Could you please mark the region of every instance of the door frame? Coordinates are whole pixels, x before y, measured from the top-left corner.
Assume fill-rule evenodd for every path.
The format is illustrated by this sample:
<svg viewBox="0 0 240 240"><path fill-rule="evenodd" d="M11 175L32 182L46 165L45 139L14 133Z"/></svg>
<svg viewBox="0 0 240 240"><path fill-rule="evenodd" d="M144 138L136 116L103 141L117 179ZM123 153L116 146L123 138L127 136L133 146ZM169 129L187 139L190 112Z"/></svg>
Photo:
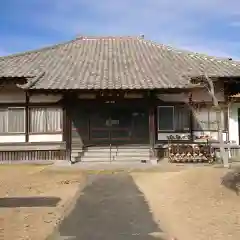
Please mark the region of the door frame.
<svg viewBox="0 0 240 240"><path fill-rule="evenodd" d="M128 120L126 122L126 126L125 124L121 126L121 117L119 118L120 122L119 126L112 124L107 127L91 127L91 120L92 116L90 116L90 127L89 125L90 133L90 142L102 144L149 144L149 109L145 106L137 106L136 108L132 108L131 104L127 106L125 105L114 105L116 104L110 105L106 104L107 106L103 105L98 108L99 113L94 109L92 109L92 114L100 114L101 116L101 111L105 112L106 116L104 121L111 120L118 120L118 118L114 116L116 112L128 116ZM141 137L136 134L138 129L134 127L140 127L134 123L135 112L141 113L138 115L143 117L143 122L139 122L142 124L143 134ZM108 132L108 137L104 138L105 137L97 138L92 138L92 131L95 130L104 131ZM121 136L112 136L118 133L116 132L121 130L123 135L119 134Z"/></svg>
<svg viewBox="0 0 240 240"><path fill-rule="evenodd" d="M108 108L103 109L98 112L95 111L90 114L90 124L89 129L90 127L90 141L96 142L101 141L104 143L114 144L116 142L130 142L131 140L131 136L129 136L129 133L132 129L132 118L129 119L129 123L128 127L114 126L116 125L112 122L115 120L119 120L120 122L120 119L113 119L114 111L115 113L121 109L121 108L108 107ZM105 126L93 127L91 125L93 122L91 119L96 118L96 115L101 116L102 112L104 116L104 111L105 113L105 118L102 119ZM92 137L92 132L94 131L101 131L106 132L106 137ZM128 136L129 137L123 136L125 137L113 137L113 135L114 131L119 131L126 132ZM109 121L109 123L106 122Z"/></svg>

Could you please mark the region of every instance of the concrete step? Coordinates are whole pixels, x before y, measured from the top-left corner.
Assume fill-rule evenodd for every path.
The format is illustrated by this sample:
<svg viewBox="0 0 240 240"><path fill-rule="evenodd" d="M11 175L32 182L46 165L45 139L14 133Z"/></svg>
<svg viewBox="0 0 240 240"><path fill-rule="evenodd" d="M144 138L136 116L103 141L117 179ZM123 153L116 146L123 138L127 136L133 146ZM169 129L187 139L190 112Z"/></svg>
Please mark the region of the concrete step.
<svg viewBox="0 0 240 240"><path fill-rule="evenodd" d="M149 145L121 145L116 147L119 149L149 149Z"/></svg>
<svg viewBox="0 0 240 240"><path fill-rule="evenodd" d="M81 149L72 149L71 152L83 152L85 150Z"/></svg>
<svg viewBox="0 0 240 240"><path fill-rule="evenodd" d="M92 158L88 157L82 156L84 157L80 157L76 158L77 161L84 162L110 162L110 159L108 158L91 157Z"/></svg>
<svg viewBox="0 0 240 240"><path fill-rule="evenodd" d="M109 156L110 155L110 151L86 151L85 150L84 155L88 156L92 155L90 156L101 156L99 155L104 156ZM117 151L111 151L111 154L115 154L116 156Z"/></svg>
<svg viewBox="0 0 240 240"><path fill-rule="evenodd" d="M113 156L137 156L141 157L144 156L148 156L150 155L149 151L145 151L139 152L135 151L131 152L123 152L119 151L121 152L111 152L111 155L110 152L84 152L84 156L93 157L101 157L99 158L106 157L110 157L110 155Z"/></svg>
<svg viewBox="0 0 240 240"><path fill-rule="evenodd" d="M149 152L149 148L139 148L141 149L135 148L122 148L116 149L118 148L113 148L112 147L111 152L131 152L129 153L134 152ZM110 149L108 148L96 149L92 149L88 148L90 149L86 149L85 152L97 152L95 153L102 152L110 152Z"/></svg>
<svg viewBox="0 0 240 240"><path fill-rule="evenodd" d="M110 147L108 146L95 146L89 147L83 150L81 149L77 149L77 148L72 150L72 160L76 161L85 162L99 162L97 163L106 162L134 162L149 161L150 152L149 149L149 145L124 145L122 146L112 146L110 155Z"/></svg>
<svg viewBox="0 0 240 240"><path fill-rule="evenodd" d="M117 156L112 160L116 162L121 161L121 162L124 161L128 162L131 161L136 161L141 162L142 160L147 161L149 161L149 156Z"/></svg>
<svg viewBox="0 0 240 240"><path fill-rule="evenodd" d="M111 159L109 158L90 157L83 156L81 157L77 157L74 159L75 161L86 162L135 162L148 161L150 160L149 157L141 157L137 156L125 157L112 157Z"/></svg>
<svg viewBox="0 0 240 240"><path fill-rule="evenodd" d="M142 151L138 152L136 151L134 152L117 152L116 156L127 156L125 157L132 156L140 156L138 157L145 156L149 156L150 155L149 151L141 152Z"/></svg>
<svg viewBox="0 0 240 240"><path fill-rule="evenodd" d="M110 155L87 155L85 154L83 155L82 156L82 157L89 158L96 158L101 159L106 158L110 158ZM115 155L111 155L112 156L117 156ZM79 157L81 157L80 155Z"/></svg>

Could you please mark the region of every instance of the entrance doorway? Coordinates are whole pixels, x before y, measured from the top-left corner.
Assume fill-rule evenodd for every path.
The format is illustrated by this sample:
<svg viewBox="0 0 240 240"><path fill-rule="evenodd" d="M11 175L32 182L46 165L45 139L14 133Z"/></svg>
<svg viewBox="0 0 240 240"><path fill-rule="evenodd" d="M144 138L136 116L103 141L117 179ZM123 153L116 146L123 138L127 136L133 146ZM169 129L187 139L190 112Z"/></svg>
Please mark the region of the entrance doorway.
<svg viewBox="0 0 240 240"><path fill-rule="evenodd" d="M148 143L149 128L148 127L148 115L147 111L142 110L138 110L134 111L128 108L111 108L109 107L97 112L92 112L90 119L90 141L95 143L108 144L113 144L136 143L141 142Z"/></svg>

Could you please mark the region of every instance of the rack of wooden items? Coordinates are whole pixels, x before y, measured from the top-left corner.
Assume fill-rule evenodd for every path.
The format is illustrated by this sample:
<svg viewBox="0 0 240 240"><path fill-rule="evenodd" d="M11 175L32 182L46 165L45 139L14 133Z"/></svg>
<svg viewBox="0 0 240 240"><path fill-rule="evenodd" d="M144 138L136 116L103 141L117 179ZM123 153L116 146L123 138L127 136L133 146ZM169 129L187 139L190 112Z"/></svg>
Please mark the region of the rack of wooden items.
<svg viewBox="0 0 240 240"><path fill-rule="evenodd" d="M213 148L207 143L185 144L181 144L173 143L169 142L168 147L168 154L169 162L174 163L207 163L213 163L215 160L215 156Z"/></svg>

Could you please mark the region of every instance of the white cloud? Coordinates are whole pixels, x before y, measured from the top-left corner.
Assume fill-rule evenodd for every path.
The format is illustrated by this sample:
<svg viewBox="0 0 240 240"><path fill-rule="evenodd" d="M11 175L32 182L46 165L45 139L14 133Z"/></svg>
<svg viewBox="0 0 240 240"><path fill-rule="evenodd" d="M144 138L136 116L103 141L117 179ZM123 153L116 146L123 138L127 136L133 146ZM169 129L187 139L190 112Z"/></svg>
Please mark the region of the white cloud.
<svg viewBox="0 0 240 240"><path fill-rule="evenodd" d="M163 43L185 48L196 51L199 50L211 54L213 53L222 56L228 56L233 54L240 47L236 45L232 46L232 40L215 38L208 36L206 29L209 27L209 23L214 19L228 19L234 18L234 22L237 22L240 15L240 0L181 0L102 0L37 0L29 2L24 5L24 13L22 15L27 13L28 18L38 27L46 31L52 31L52 34L58 34L65 38L72 38L78 35L135 35L144 34L146 38L158 41ZM38 11L29 11L32 7L38 8Z"/></svg>

